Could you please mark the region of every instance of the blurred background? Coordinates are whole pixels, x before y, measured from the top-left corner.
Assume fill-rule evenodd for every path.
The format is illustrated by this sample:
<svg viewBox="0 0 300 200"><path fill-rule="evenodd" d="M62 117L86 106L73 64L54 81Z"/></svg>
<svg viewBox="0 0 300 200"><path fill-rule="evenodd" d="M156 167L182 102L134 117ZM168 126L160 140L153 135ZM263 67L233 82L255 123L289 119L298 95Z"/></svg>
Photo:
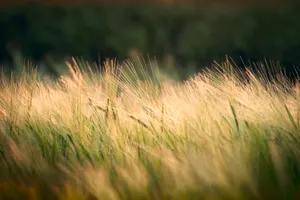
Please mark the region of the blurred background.
<svg viewBox="0 0 300 200"><path fill-rule="evenodd" d="M120 61L143 54L156 59L160 66L171 73L176 70L180 73L173 74L175 78L183 79L207 66L213 61L224 61L226 55L230 56L241 66L241 57L246 61L260 61L266 58L278 61L289 68L300 64L300 1L296 0L47 0L7 0L0 2L0 68L8 73L12 70L19 74L24 63L29 60L43 72L52 76L59 76L65 69L64 62L74 56L93 62L101 62L107 58L116 58Z"/></svg>

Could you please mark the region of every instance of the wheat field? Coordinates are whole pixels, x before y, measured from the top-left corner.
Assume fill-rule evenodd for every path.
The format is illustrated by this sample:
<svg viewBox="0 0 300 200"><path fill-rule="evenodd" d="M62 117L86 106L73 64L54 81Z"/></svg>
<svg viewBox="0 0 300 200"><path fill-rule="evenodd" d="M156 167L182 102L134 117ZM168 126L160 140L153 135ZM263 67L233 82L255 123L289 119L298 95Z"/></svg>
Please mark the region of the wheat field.
<svg viewBox="0 0 300 200"><path fill-rule="evenodd" d="M84 63L74 60L68 64L69 73L54 81L49 78L40 78L36 70L28 69L19 77L2 77L0 85L0 199L78 199L228 199L300 199L300 88L298 83L292 83L280 69L280 64L264 62L252 64L243 70L237 68L229 59L220 64L214 63L213 68L207 69L184 82L176 82L161 76L156 66L135 67L131 62L118 63L114 60L107 60L101 69L96 69Z"/></svg>

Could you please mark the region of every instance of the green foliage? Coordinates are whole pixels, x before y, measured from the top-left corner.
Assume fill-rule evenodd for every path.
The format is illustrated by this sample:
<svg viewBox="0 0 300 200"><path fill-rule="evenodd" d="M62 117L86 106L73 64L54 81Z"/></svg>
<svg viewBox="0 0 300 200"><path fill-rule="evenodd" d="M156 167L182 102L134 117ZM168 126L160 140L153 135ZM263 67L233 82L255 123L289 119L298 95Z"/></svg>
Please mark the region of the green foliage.
<svg viewBox="0 0 300 200"><path fill-rule="evenodd" d="M281 61L285 64L300 64L298 53L300 45L299 5L276 8L272 7L254 6L238 10L226 8L225 6L217 8L206 7L199 5L174 6L134 5L100 5L62 6L48 6L36 4L30 4L16 7L4 7L0 9L1 14L0 23L1 28L0 39L0 46L3 59L7 59L9 54L12 54L17 47L7 47L8 44L17 45L26 59L31 59L35 60L44 59L47 54L55 58L60 58L65 55L82 56L86 59L97 60L99 55L103 61L106 57L117 57L122 60L126 58L136 51L145 54L156 55L159 60L163 60L166 55L172 55L178 65L186 66L190 64L196 64L198 68L215 60L219 61L223 59L226 54L233 56L246 55L246 58L253 60L260 60L265 57Z"/></svg>

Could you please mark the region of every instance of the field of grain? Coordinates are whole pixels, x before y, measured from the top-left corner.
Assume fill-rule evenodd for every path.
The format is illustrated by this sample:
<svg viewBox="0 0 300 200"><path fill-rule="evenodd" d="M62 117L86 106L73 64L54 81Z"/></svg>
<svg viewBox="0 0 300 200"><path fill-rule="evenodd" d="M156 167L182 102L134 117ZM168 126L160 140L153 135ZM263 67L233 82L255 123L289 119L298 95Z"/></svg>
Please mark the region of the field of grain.
<svg viewBox="0 0 300 200"><path fill-rule="evenodd" d="M0 199L81 199L265 199L299 199L300 189L300 84L290 82L280 70L279 64L272 62L258 63L239 71L230 60L220 64L215 63L213 67L198 74L184 82L176 82L162 76L157 66L143 62L143 68L135 66L129 62L119 63L108 60L100 71L85 63L80 63L75 60L67 64L70 73L54 81L49 78L41 79L35 70L27 70L19 77L1 78L0 89Z"/></svg>

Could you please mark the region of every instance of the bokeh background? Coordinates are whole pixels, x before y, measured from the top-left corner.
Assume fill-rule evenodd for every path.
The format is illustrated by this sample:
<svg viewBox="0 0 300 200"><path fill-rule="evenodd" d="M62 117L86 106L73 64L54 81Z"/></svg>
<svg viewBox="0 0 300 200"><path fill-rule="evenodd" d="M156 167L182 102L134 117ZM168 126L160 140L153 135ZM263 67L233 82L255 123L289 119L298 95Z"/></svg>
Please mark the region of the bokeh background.
<svg viewBox="0 0 300 200"><path fill-rule="evenodd" d="M268 59L278 61L289 68L295 65L300 65L300 1L294 0L47 0L26 0L7 0L0 2L0 66L7 73L13 70L20 74L22 64L29 60L42 71L53 76L58 76L65 69L64 61L76 56L88 61L102 62L106 58L116 58L120 61L143 54L156 59L160 67L179 71L177 78L183 79L214 61L223 61L226 55L231 56L240 66L242 57L245 61L257 61Z"/></svg>

